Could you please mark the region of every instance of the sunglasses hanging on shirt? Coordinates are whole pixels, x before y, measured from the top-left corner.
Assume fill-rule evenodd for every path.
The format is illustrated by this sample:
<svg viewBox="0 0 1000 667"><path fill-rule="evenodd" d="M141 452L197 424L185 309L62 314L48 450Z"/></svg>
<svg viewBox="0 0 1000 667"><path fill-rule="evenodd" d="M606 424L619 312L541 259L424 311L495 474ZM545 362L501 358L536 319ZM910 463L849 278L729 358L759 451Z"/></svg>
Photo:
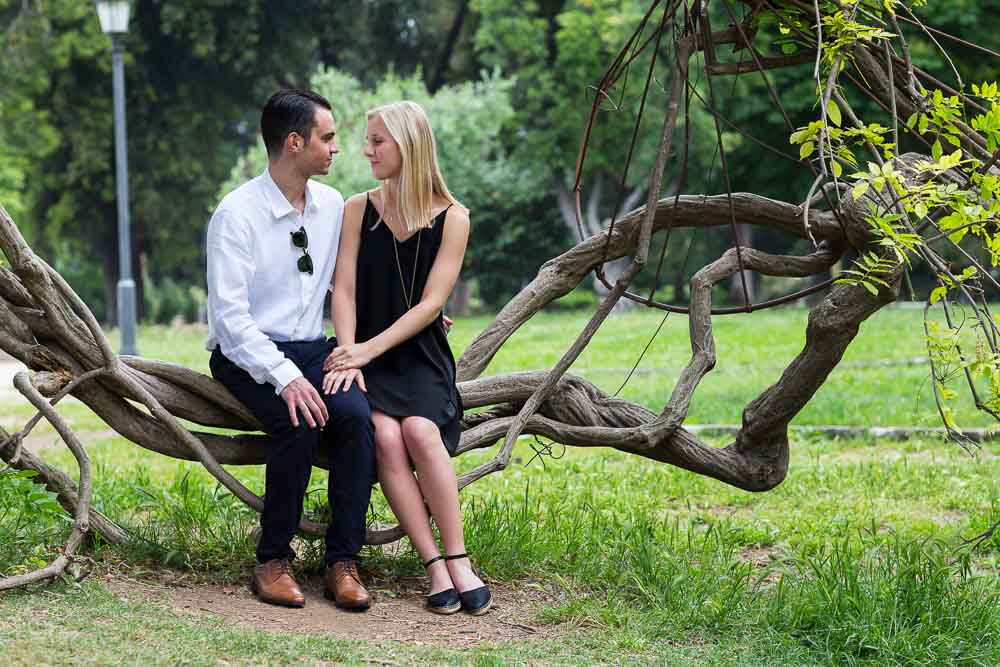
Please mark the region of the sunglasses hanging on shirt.
<svg viewBox="0 0 1000 667"><path fill-rule="evenodd" d="M294 247L302 249L303 253L302 257L298 258L297 263L297 267L299 271L304 273L313 274L313 263L311 257L308 252L308 237L304 225L296 231L290 232L292 243Z"/></svg>

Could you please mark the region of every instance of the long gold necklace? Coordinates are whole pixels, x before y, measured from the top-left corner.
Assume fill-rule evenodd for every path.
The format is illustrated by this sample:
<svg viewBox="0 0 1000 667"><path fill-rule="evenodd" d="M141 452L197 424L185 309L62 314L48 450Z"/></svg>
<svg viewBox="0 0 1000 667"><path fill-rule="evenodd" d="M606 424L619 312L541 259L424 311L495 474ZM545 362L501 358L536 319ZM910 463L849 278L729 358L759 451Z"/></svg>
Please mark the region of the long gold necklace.
<svg viewBox="0 0 1000 667"><path fill-rule="evenodd" d="M401 266L398 250L398 242L390 227L386 224L386 228L393 237L393 246L403 295L407 305L407 310L412 309L412 301L420 249L421 236L422 228L417 231L418 240L414 260L413 271L411 275L411 283L409 293L407 292Z"/></svg>
<svg viewBox="0 0 1000 667"><path fill-rule="evenodd" d="M376 227L379 222L384 222L387 230L392 237L394 253L395 257L403 295L407 305L407 310L411 309L418 261L422 234L422 227L416 233L418 240L415 254L413 270L411 274L411 282L409 292L407 291L401 265L398 249L399 243L394 232L388 222L388 217L379 212L379 219L372 228ZM386 202L382 202L385 208Z"/></svg>

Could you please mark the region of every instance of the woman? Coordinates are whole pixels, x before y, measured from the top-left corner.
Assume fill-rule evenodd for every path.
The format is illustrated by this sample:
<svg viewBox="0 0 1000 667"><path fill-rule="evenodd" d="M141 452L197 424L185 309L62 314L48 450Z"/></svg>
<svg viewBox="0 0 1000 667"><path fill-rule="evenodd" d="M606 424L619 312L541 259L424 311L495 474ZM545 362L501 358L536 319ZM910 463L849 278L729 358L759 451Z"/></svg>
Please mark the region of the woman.
<svg viewBox="0 0 1000 667"><path fill-rule="evenodd" d="M466 555L456 479L451 460L459 443L462 404L455 385L455 363L445 337L441 312L458 277L469 234L469 212L451 196L438 169L434 137L424 110L411 101L383 105L368 112L365 154L380 185L376 190L353 196L347 201L334 279L332 309L338 344L326 361L324 389L328 393L347 389L355 381L368 394L375 431L378 477L384 494L432 579L427 608L443 615L463 610L479 616L492 606L491 592L476 575ZM441 556L429 523L428 506L442 537L445 555Z"/></svg>

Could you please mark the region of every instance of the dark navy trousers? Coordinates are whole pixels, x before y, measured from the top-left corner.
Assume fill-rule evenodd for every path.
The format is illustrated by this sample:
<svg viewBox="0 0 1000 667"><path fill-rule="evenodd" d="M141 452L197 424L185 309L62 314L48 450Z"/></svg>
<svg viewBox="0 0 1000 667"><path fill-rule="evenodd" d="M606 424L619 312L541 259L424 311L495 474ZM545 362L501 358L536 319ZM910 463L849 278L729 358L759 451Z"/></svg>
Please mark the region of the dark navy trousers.
<svg viewBox="0 0 1000 667"><path fill-rule="evenodd" d="M211 374L256 416L272 439L266 465L264 506L261 516L261 538L255 555L260 563L277 558L293 559L295 555L290 545L303 513L303 504L315 455L320 446L325 447L330 463L328 499L332 509L332 520L327 530L325 559L328 565L338 561L356 559L366 537L366 515L375 478L374 432L369 404L363 392L354 384L348 392L339 391L331 395L322 394L323 362L337 343L333 338L302 342L276 342L278 349L294 362L323 398L329 415L325 428L310 428L300 413L298 429L292 426L286 403L269 384L259 384L245 371L234 364L216 348L210 358Z"/></svg>

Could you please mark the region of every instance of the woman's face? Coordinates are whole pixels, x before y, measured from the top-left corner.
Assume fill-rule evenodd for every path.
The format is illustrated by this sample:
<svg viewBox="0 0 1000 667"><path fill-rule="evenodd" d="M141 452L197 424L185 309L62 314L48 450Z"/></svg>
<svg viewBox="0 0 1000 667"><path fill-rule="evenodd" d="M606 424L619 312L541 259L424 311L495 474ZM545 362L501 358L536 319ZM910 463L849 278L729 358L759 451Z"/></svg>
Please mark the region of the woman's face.
<svg viewBox="0 0 1000 667"><path fill-rule="evenodd" d="M386 180L398 176L400 172L402 159L398 144L392 137L388 131L383 120L378 114L368 120L364 152L365 156L370 163L373 175L377 180Z"/></svg>

